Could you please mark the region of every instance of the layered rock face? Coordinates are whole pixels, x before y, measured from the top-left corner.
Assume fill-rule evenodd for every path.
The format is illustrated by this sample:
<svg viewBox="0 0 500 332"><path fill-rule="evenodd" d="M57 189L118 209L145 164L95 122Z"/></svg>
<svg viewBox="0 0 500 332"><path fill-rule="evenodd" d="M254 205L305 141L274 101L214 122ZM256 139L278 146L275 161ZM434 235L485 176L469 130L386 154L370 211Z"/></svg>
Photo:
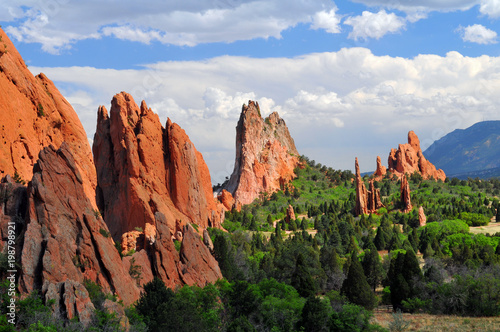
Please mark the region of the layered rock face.
<svg viewBox="0 0 500 332"><path fill-rule="evenodd" d="M94 210L90 200L82 195L84 180L79 170L68 145L63 142L59 150L51 146L43 149L39 155L39 159L33 168L34 175L28 187L28 213L22 236L23 241L20 262L22 272L19 281L19 291L26 294L36 290L41 290L46 299L56 299L56 304L65 303L57 309L62 317L70 319L76 316L83 315L80 319L86 319L93 306L83 285L84 279L88 279L101 285L106 293L116 293L123 301L125 305L129 305L139 298L140 292L128 272L123 268L120 257L104 221Z"/></svg>
<svg viewBox="0 0 500 332"><path fill-rule="evenodd" d="M105 107L101 106L98 112L98 121L93 147L98 179L97 197L99 206L114 238L118 239L125 233L138 228L144 229L147 224L155 225L155 213L159 212L165 215L169 228L174 230L178 221L183 225L189 222L195 223L202 227L220 227L223 217L223 210L213 197L210 175L202 156L195 148L183 130L176 124L168 120L165 129L161 124L158 116L143 102L139 108L130 95L123 92L114 96L109 116Z"/></svg>
<svg viewBox="0 0 500 332"><path fill-rule="evenodd" d="M90 199L95 208L95 199L96 177L90 146L85 132L75 111L53 84L43 73L34 77L4 31L0 29L1 48L0 55L0 103L1 107L0 118L0 179L9 174L12 178L17 173L18 177L28 182L33 174L33 167L37 160L39 152L45 147L52 145L57 148L65 141L73 153L76 165L82 178L84 192Z"/></svg>
<svg viewBox="0 0 500 332"><path fill-rule="evenodd" d="M275 112L264 120L261 116L258 103L249 100L248 105L244 105L236 129L236 158L233 172L225 189L231 193L237 204L249 204L263 192L271 193L278 190L295 177L294 170L299 161L299 155L293 140L283 119Z"/></svg>
<svg viewBox="0 0 500 332"><path fill-rule="evenodd" d="M387 171L386 167L382 165L380 156L377 156L377 166L376 170L374 174L375 178L379 180L383 178L386 175Z"/></svg>
<svg viewBox="0 0 500 332"><path fill-rule="evenodd" d="M381 201L380 190L375 188L373 179L370 182L369 191L367 190L363 180L360 173L360 170L357 158L355 159L356 185L356 197L355 214L358 215L372 213L376 212L380 208L384 206Z"/></svg>
<svg viewBox="0 0 500 332"><path fill-rule="evenodd" d="M427 218L426 217L424 210L422 206L420 206L419 209L418 214L419 222L419 226L422 227L426 225Z"/></svg>
<svg viewBox="0 0 500 332"><path fill-rule="evenodd" d="M424 179L428 179L432 178L444 181L447 177L442 169L436 170L436 167L425 158L420 147L420 143L416 134L412 130L408 134L408 143L399 145L397 150L392 148L388 160L388 171L400 177L405 174L409 174L410 175L416 172L420 173Z"/></svg>

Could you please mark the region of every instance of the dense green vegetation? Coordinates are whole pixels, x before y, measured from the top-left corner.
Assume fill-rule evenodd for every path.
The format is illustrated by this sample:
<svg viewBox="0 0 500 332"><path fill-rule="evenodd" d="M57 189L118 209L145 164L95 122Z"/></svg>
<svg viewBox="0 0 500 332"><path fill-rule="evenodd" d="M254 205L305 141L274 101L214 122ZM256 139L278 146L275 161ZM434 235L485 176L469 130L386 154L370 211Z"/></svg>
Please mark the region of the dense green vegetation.
<svg viewBox="0 0 500 332"><path fill-rule="evenodd" d="M214 253L225 279L203 288L185 286L176 290L167 289L158 278L146 285L142 297L135 306L126 310L132 330L173 331L367 331L384 329L369 323L373 309L380 304L392 305L395 310L469 316L500 316L500 234L472 234L471 227L486 225L498 214L500 182L497 178L486 181L477 179L461 180L453 179L442 182L423 180L417 173L409 177L414 210L406 214L400 212L399 181L387 177L376 183L381 192L384 207L370 215L354 216L355 197L354 178L351 172L337 171L302 157L303 165L296 169L297 178L287 187L271 195L263 194L253 203L238 211L227 212L224 226L229 232L209 228L214 245ZM101 304L106 297L95 284L86 284L97 309L91 327L112 331L121 329L116 316L107 312ZM41 320L42 328L31 327L31 322L22 323L18 328L33 331L53 331L42 326L54 326L58 332L64 327L48 320ZM283 221L289 204L294 208L296 219L288 223ZM420 228L418 214L421 205L427 217L427 225ZM41 303L36 301L34 310L45 312ZM66 322L67 331L78 322Z"/></svg>

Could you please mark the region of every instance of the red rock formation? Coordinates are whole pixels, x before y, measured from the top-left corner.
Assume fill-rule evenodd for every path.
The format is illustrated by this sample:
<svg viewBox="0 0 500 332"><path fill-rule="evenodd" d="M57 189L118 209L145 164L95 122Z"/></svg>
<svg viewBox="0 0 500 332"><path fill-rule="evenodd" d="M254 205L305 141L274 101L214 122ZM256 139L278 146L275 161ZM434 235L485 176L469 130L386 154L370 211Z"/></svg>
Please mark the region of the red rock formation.
<svg viewBox="0 0 500 332"><path fill-rule="evenodd" d="M375 212L380 208L384 207L381 200L380 191L378 188L375 188L374 182L373 178L372 180L370 180L368 195L367 204L368 211L371 213Z"/></svg>
<svg viewBox="0 0 500 332"><path fill-rule="evenodd" d="M398 150L392 148L388 159L388 171L400 177L404 174L412 175L415 172L420 173L424 179L428 179L432 178L443 181L446 179L446 175L441 169L437 170L435 166L425 159L421 150L419 140L416 134L412 130L408 134L408 143L399 145Z"/></svg>
<svg viewBox="0 0 500 332"><path fill-rule="evenodd" d="M386 174L387 172L386 167L382 165L380 156L377 156L377 167L375 172L374 175L377 180L381 180Z"/></svg>
<svg viewBox="0 0 500 332"><path fill-rule="evenodd" d="M43 149L40 153L38 162L34 165L33 178L28 187L28 214L22 236L23 241L20 256L22 272L19 281L19 291L24 294L41 289L47 299L57 299L56 303L64 302L66 318L71 319L74 314L84 321L91 307L86 290L82 285L85 278L101 285L106 293L115 293L121 298L126 306L131 304L138 299L140 293L128 272L123 269L120 257L109 234L108 229L102 218L95 213L90 200L82 195L84 180L66 143L62 143L59 151L51 146Z"/></svg>
<svg viewBox="0 0 500 332"><path fill-rule="evenodd" d="M420 206L419 209L418 213L419 221L419 226L422 227L426 225L426 220L427 220L425 215L424 210L422 206Z"/></svg>
<svg viewBox="0 0 500 332"><path fill-rule="evenodd" d="M168 287L175 287L184 283L201 285L222 278L218 264L200 238L191 227L184 227L190 223L198 224L202 230L207 227L219 227L223 219L224 208L213 196L209 171L201 155L195 148L183 130L177 125L168 120L165 129L161 126L158 116L142 102L140 109L129 94L123 92L114 96L110 113L103 107L99 108L97 129L93 148L96 164L98 180L98 203L114 239L121 239L123 253L137 251L131 256L147 278L157 276L163 280ZM175 249L173 238L182 243L180 253Z"/></svg>
<svg viewBox="0 0 500 332"><path fill-rule="evenodd" d="M401 183L400 190L401 196L400 194L401 203L403 206L403 212L406 213L410 212L413 208L411 201L410 188L409 183L405 175L401 177Z"/></svg>
<svg viewBox="0 0 500 332"><path fill-rule="evenodd" d="M75 111L53 84L43 73L34 77L5 33L0 29L0 90L0 179L8 174L13 177L17 173L19 177L27 182L31 179L33 172L33 166L37 160L39 152L45 147L52 145L57 148L65 141L75 158L75 163L82 177L83 191L91 201L92 205L96 208L95 201L96 176L91 151L86 134ZM4 51L4 44L7 51Z"/></svg>
<svg viewBox="0 0 500 332"><path fill-rule="evenodd" d="M232 194L237 204L249 204L259 197L260 192L271 193L280 189L285 184L295 177L294 169L298 164L299 155L284 120L275 112L264 120L261 116L258 103L249 100L248 106L244 104L236 130L236 157L234 170L225 188Z"/></svg>
<svg viewBox="0 0 500 332"><path fill-rule="evenodd" d="M355 162L356 179L355 177L356 185L356 197L355 214L357 215L372 213L376 212L379 208L384 207L381 201L380 190L376 188L375 189L374 180L370 180L369 190L367 190L363 180L361 176L358 161L356 157Z"/></svg>
<svg viewBox="0 0 500 332"><path fill-rule="evenodd" d="M368 212L368 206L367 202L368 198L368 194L363 180L360 174L360 170L357 157L355 158L356 186L356 198L355 213L356 215L367 214Z"/></svg>
<svg viewBox="0 0 500 332"><path fill-rule="evenodd" d="M289 205L286 211L285 222L290 223L290 221L294 220L296 219L294 211L293 206Z"/></svg>
<svg viewBox="0 0 500 332"><path fill-rule="evenodd" d="M23 225L26 213L27 201L27 191L25 186L19 183L17 183L7 174L2 180L0 184L0 252L4 252L4 247L8 240L9 222L12 225L16 225L16 229L20 229Z"/></svg>
<svg viewBox="0 0 500 332"><path fill-rule="evenodd" d="M209 171L201 155L195 148L183 130L176 124L168 120L165 129L161 125L158 116L143 101L140 109L129 94L123 92L114 96L109 117L107 111L103 106L99 107L97 128L93 146L98 178L98 203L114 238L119 239L121 235L138 227L144 228L147 223L154 225L156 212L160 212L166 216L169 228L174 230L176 219L183 223L192 222L202 227L219 227L223 219L223 210L213 197Z"/></svg>
<svg viewBox="0 0 500 332"><path fill-rule="evenodd" d="M231 211L235 206L235 201L232 195L227 190L223 189L218 195L217 197L219 201L223 204L224 208L228 211Z"/></svg>

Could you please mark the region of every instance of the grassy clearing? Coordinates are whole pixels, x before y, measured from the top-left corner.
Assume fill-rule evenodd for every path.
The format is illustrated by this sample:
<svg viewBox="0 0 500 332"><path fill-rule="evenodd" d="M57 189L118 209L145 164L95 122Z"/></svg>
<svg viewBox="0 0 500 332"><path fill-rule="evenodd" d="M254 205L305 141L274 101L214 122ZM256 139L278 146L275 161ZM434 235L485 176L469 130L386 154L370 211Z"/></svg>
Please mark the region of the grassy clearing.
<svg viewBox="0 0 500 332"><path fill-rule="evenodd" d="M404 321L410 322L409 327L404 331L447 331L451 332L468 331L500 331L500 317L466 317L450 316L421 314L410 314L404 313L403 316ZM383 312L375 310L372 322L389 329L389 326L394 319L392 312L385 311Z"/></svg>

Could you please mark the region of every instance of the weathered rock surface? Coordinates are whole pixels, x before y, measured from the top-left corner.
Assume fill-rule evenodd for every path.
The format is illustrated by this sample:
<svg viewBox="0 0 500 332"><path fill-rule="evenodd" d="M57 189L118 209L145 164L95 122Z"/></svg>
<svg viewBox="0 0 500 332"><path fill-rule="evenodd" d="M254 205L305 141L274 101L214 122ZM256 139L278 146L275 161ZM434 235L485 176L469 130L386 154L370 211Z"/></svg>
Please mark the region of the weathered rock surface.
<svg viewBox="0 0 500 332"><path fill-rule="evenodd" d="M399 145L397 150L392 148L388 160L388 171L400 177L405 174L411 175L415 172L421 174L424 179L429 179L431 178L444 181L447 177L442 169L436 170L436 167L425 158L420 147L420 143L416 134L412 130L408 134L408 143Z"/></svg>
<svg viewBox="0 0 500 332"><path fill-rule="evenodd" d="M400 197L401 203L403 207L402 212L406 213L410 212L413 208L411 201L411 195L409 183L406 177L407 176L402 176L401 179L400 193L401 193Z"/></svg>
<svg viewBox="0 0 500 332"><path fill-rule="evenodd" d="M418 214L419 222L419 226L422 227L426 225L426 223L427 219L422 206L420 206L419 209Z"/></svg>
<svg viewBox="0 0 500 332"><path fill-rule="evenodd" d="M278 190L295 177L294 169L299 163L299 155L293 140L283 119L275 112L264 120L261 116L258 103L249 100L248 105L244 105L236 129L236 156L234 169L228 183L225 187L233 196L237 204L248 204L258 197L261 192L271 193Z"/></svg>
<svg viewBox="0 0 500 332"><path fill-rule="evenodd" d="M128 272L124 270L120 257L109 234L108 229L102 218L96 214L89 199L83 195L83 178L66 143L62 143L59 151L50 146L40 152L38 162L34 165L33 178L28 187L28 213L21 240L23 244L20 261L22 271L19 281L19 290L26 295L34 290L42 290L47 298L64 300L64 305L58 310L65 313L65 318L71 318L77 315L81 320L85 320L91 307L83 283L84 279L88 279L102 286L105 293L113 293L119 296L127 307L139 298L140 292Z"/></svg>
<svg viewBox="0 0 500 332"><path fill-rule="evenodd" d="M286 211L285 222L290 223L290 221L295 220L296 218L293 207L292 205L289 205Z"/></svg>
<svg viewBox="0 0 500 332"><path fill-rule="evenodd" d="M223 207L215 201L213 195L209 171L201 155L195 148L183 130L176 124L168 120L165 129L161 124L157 115L143 102L139 108L130 95L124 92L114 96L109 116L105 107L101 106L98 112L98 120L93 149L95 158L98 180L97 197L99 206L114 238L118 239L125 233L133 230L138 227L144 229L147 223L155 226L155 212L161 212L166 218L170 229L174 229L177 221L181 221L182 225L191 222L203 227L219 227L223 219Z"/></svg>
<svg viewBox="0 0 500 332"><path fill-rule="evenodd" d="M91 204L95 207L96 174L90 147L85 131L75 111L53 84L43 73L34 77L25 64L22 58L2 29L0 30L0 95L0 179L8 174L13 177L16 173L20 178L27 182L31 179L33 172L33 167L37 160L39 152L45 147L52 145L57 148L65 141L75 160L75 164L79 171L82 178L83 192L89 197Z"/></svg>

